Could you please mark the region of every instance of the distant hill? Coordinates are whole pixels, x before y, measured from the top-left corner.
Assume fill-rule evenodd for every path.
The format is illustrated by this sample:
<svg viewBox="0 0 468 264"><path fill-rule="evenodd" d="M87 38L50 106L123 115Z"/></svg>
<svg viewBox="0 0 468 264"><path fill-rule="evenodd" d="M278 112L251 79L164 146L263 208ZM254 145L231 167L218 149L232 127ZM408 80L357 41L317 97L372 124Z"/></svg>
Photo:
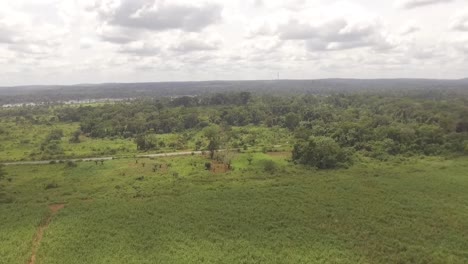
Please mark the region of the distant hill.
<svg viewBox="0 0 468 264"><path fill-rule="evenodd" d="M22 103L29 102L45 102L107 98L114 99L145 97L161 97L191 95L199 95L216 92L230 92L249 91L255 93L284 94L321 94L367 92L397 92L401 93L416 92L424 92L436 94L450 91L466 94L468 90L468 79L452 80L422 79L318 79L316 80L268 80L246 81L214 81L192 82L162 82L140 83L113 83L66 85L51 85L0 87L0 104Z"/></svg>

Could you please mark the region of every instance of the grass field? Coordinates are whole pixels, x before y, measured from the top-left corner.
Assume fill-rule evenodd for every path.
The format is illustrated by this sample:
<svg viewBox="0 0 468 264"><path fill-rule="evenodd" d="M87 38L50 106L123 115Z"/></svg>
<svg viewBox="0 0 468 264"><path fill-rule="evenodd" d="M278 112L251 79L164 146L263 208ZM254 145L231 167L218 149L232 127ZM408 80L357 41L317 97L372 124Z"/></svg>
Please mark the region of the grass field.
<svg viewBox="0 0 468 264"><path fill-rule="evenodd" d="M0 162L5 161L17 161L40 160L93 157L126 156L132 156L136 154L144 154L138 151L133 138L123 138L119 137L111 138L93 138L82 135L80 137L80 143L71 143L70 139L75 131L80 127L78 123L73 123L53 122L49 125L41 124L33 124L29 122L17 123L12 119L0 120ZM244 127L233 127L231 128L237 136L225 144L232 148L243 148L244 145L250 149L256 149L260 151L264 149L271 149L275 146L280 145L286 149L290 148L292 136L290 132L286 129L278 127L273 128L258 126L246 126ZM189 151L196 150L196 142L199 141L203 142L203 149L207 144L206 139L203 138L203 132L199 130L192 130L182 133L160 134L155 135L159 141L164 142L166 146L146 152L146 153L184 151ZM64 152L56 155L47 155L41 151L41 145L44 141L49 133L54 129L58 129L62 130L64 135L60 142L60 146Z"/></svg>
<svg viewBox="0 0 468 264"><path fill-rule="evenodd" d="M0 264L28 263L34 247L34 241L39 228L45 226L43 236L37 248L36 263L42 264L103 263L468 263L468 159L464 158L449 160L438 158L396 160L384 163L363 161L347 170L313 171L287 163L287 153L254 154L252 165L248 165L247 154L236 154L233 164L234 170L218 175L204 170L205 157L193 156L158 159L124 159L108 161L102 165L93 163L78 163L78 167L70 167L65 164L7 167L8 176L2 183L3 193L0 197ZM276 173L264 172L263 160L274 160L278 166ZM52 215L47 206L64 203L66 207ZM153 172L154 164L159 168Z"/></svg>

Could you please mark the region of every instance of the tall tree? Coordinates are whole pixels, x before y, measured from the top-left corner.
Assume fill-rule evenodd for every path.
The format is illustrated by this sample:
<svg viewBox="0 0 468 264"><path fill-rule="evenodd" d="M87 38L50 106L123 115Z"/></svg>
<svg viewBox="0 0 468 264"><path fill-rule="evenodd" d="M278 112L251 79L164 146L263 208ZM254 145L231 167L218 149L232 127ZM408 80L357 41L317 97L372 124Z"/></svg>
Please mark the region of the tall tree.
<svg viewBox="0 0 468 264"><path fill-rule="evenodd" d="M209 142L207 147L210 152L210 158L213 159L216 150L218 150L220 146L220 136L221 130L219 126L213 125L212 126L206 127L204 130L204 135L208 140Z"/></svg>

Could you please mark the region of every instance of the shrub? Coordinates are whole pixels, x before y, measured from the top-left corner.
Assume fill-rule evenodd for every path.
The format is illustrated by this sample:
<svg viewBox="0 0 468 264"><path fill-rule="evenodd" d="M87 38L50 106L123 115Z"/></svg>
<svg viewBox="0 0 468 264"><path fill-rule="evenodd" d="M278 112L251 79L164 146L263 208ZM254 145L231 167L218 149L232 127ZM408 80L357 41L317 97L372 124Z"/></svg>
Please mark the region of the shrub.
<svg viewBox="0 0 468 264"><path fill-rule="evenodd" d="M45 190L58 188L59 187L58 184L54 183L50 183L46 185L45 186Z"/></svg>
<svg viewBox="0 0 468 264"><path fill-rule="evenodd" d="M250 153L249 156L247 158L248 164L251 165L253 160L253 157Z"/></svg>
<svg viewBox="0 0 468 264"><path fill-rule="evenodd" d="M66 163L66 167L70 168L74 168L78 166L77 165L74 161L67 161Z"/></svg>
<svg viewBox="0 0 468 264"><path fill-rule="evenodd" d="M145 180L144 179L144 176L139 176L141 177L137 177L136 180L141 181Z"/></svg>
<svg viewBox="0 0 468 264"><path fill-rule="evenodd" d="M46 139L46 141L61 140L64 135L63 130L59 129L53 129L49 134Z"/></svg>
<svg viewBox="0 0 468 264"><path fill-rule="evenodd" d="M292 157L294 161L301 164L315 167L319 169L331 169L339 167L344 166L351 162L351 158L352 154L349 150L341 148L338 143L331 138L327 137L312 137L306 142L300 143L295 145L293 150Z"/></svg>
<svg viewBox="0 0 468 264"><path fill-rule="evenodd" d="M278 167L276 163L272 160L267 160L263 161L263 167L265 172L267 172L272 173L277 171Z"/></svg>

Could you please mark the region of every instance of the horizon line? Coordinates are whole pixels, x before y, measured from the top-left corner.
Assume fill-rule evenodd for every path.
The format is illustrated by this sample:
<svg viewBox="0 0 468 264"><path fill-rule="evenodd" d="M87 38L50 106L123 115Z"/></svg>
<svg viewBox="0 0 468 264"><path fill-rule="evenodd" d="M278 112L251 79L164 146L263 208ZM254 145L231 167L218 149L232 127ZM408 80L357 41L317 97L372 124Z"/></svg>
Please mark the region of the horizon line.
<svg viewBox="0 0 468 264"><path fill-rule="evenodd" d="M213 79L190 81L162 81L120 82L104 82L86 83L64 84L35 84L13 85L0 85L0 89L3 88L10 88L33 87L42 87L51 86L49 87L64 86L68 87L77 86L96 86L100 85L121 84L152 84L161 83L159 84L168 83L198 83L221 82L263 82L267 81L271 82L292 81L315 81L338 80L358 80L365 81L380 80L384 81L397 80L414 80L437 81L459 81L468 80L468 78L355 78L338 77L334 78L328 78L306 79L247 79L243 80L227 79Z"/></svg>

